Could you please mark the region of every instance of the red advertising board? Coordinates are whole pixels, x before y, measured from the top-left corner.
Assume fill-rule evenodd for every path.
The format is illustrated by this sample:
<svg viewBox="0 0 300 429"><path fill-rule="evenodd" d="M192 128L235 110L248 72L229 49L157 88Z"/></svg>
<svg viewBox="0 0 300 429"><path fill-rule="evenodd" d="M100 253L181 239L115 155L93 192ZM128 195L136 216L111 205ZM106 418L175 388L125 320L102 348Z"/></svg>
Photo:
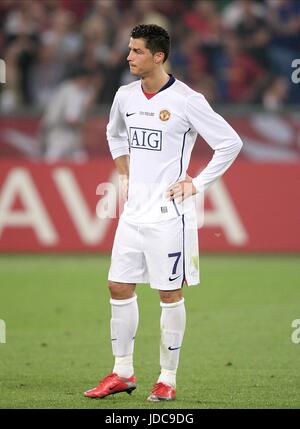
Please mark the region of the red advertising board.
<svg viewBox="0 0 300 429"><path fill-rule="evenodd" d="M118 209L118 197L115 191L118 181L118 177L111 159L107 158L82 164L67 163L49 164L0 160L0 252L7 252L70 252L110 252L117 223ZM204 225L199 228L200 251L245 252L251 251L300 252L300 163L256 163L238 159L224 176L205 193L205 205ZM189 172L192 175L198 174L202 167L197 160L192 160ZM100 208L108 217L99 218Z"/></svg>
<svg viewBox="0 0 300 429"><path fill-rule="evenodd" d="M239 159L246 159L256 161L300 161L300 153L299 137L300 133L300 122L296 114L289 114L281 115L269 113L253 113L245 116L237 115L225 115L226 119L238 133L244 143L243 149L239 155ZM9 116L0 118L0 158L42 160L40 134L39 136L40 120L36 117ZM106 138L106 129L108 117L95 116L88 119L85 124L83 132L83 142L87 155L90 159L108 157L110 156ZM211 151L209 147L199 136L193 150L193 157L211 157Z"/></svg>

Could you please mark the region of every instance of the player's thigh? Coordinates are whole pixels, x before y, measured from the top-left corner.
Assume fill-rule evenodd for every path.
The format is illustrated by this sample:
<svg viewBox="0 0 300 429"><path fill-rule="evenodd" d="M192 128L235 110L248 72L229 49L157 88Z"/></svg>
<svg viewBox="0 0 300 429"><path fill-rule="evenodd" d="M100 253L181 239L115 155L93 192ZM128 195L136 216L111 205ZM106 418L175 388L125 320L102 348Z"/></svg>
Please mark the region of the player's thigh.
<svg viewBox="0 0 300 429"><path fill-rule="evenodd" d="M131 284L147 282L145 261L142 249L141 238L138 226L128 223L121 216L116 232L112 252L110 269L109 270L108 280L113 282Z"/></svg>
<svg viewBox="0 0 300 429"><path fill-rule="evenodd" d="M144 229L145 249L145 255L150 281L150 287L161 290L174 290L179 289L183 286L184 278L184 243L183 220L181 216L165 222L149 225Z"/></svg>
<svg viewBox="0 0 300 429"><path fill-rule="evenodd" d="M161 290L174 290L182 288L185 283L189 286L199 284L198 251L198 233L195 213L193 212L175 218L162 223L158 223L148 227L145 231L145 236L146 250L145 252L151 287Z"/></svg>

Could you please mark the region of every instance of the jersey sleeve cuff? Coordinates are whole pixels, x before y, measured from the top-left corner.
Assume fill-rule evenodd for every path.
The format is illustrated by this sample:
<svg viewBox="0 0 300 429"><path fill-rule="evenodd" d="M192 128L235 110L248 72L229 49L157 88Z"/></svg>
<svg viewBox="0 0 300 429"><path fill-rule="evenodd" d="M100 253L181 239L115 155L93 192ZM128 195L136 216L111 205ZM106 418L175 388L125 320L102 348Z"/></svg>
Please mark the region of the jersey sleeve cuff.
<svg viewBox="0 0 300 429"><path fill-rule="evenodd" d="M116 148L111 150L111 154L113 159L115 159L121 156L128 155L130 154L129 149L128 147L119 147L121 148Z"/></svg>
<svg viewBox="0 0 300 429"><path fill-rule="evenodd" d="M192 183L196 189L199 193L203 193L205 189L205 187L201 179L201 177L197 176L196 177L192 179Z"/></svg>

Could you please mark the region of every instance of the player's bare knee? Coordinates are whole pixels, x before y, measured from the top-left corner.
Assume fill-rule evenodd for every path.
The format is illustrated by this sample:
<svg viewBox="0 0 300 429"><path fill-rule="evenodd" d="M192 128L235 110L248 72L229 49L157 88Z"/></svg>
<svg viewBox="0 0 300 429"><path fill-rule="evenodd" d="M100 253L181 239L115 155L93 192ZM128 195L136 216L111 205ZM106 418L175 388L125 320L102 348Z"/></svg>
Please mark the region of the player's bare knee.
<svg viewBox="0 0 300 429"><path fill-rule="evenodd" d="M114 299L128 299L133 297L134 296L135 284L131 284L121 283L109 281L108 283L108 287L110 291L111 298Z"/></svg>
<svg viewBox="0 0 300 429"><path fill-rule="evenodd" d="M183 294L182 289L179 289L170 291L161 290L159 291L160 295L160 300L165 303L172 303L180 301L183 297Z"/></svg>

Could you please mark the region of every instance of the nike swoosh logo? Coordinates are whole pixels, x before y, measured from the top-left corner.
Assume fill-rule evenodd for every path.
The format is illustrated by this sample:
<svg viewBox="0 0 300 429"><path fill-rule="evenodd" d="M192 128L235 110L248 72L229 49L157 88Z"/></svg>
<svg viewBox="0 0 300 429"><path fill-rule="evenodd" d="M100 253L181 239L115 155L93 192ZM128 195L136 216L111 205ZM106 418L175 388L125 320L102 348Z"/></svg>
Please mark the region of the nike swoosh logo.
<svg viewBox="0 0 300 429"><path fill-rule="evenodd" d="M135 112L133 113L126 113L127 118L128 117L133 115L137 113Z"/></svg>
<svg viewBox="0 0 300 429"><path fill-rule="evenodd" d="M173 349L170 345L168 348L168 350L170 350L171 351L180 349L180 347L174 348Z"/></svg>
<svg viewBox="0 0 300 429"><path fill-rule="evenodd" d="M173 278L169 277L169 281L173 281L180 277L180 275L178 276Z"/></svg>
<svg viewBox="0 0 300 429"><path fill-rule="evenodd" d="M116 341L117 339L118 338L115 338L111 339L111 341ZM131 338L134 340L135 338L136 337Z"/></svg>
<svg viewBox="0 0 300 429"><path fill-rule="evenodd" d="M129 387L130 387L134 385L134 383L132 383L121 377L118 377L117 380L122 382L128 385L126 386ZM111 386L108 388L110 391L114 390L117 385L117 382L115 385Z"/></svg>

